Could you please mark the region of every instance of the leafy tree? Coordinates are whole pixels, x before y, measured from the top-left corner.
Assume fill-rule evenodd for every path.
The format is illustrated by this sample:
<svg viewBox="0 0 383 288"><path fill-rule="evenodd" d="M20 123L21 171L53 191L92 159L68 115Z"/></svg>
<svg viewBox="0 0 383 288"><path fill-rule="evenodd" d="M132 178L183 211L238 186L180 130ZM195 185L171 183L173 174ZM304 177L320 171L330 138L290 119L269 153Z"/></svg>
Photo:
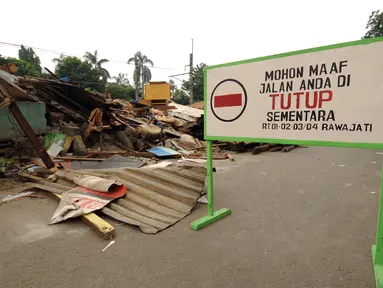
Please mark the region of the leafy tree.
<svg viewBox="0 0 383 288"><path fill-rule="evenodd" d="M24 60L22 60L15 58L7 57L9 58L4 58L0 59L0 65L8 64L12 63L16 65L16 69L17 69L14 75L19 76L32 76L39 77L41 74L41 72L37 70L33 63L28 62Z"/></svg>
<svg viewBox="0 0 383 288"><path fill-rule="evenodd" d="M127 63L129 64L134 63L135 67L133 76L136 94L135 97L137 101L141 92L142 94L144 84L150 81L151 77L151 72L148 66L149 65L153 67L153 61L149 59L146 55L144 55L139 51L134 54L134 56L129 59Z"/></svg>
<svg viewBox="0 0 383 288"><path fill-rule="evenodd" d="M203 73L204 69L208 66L204 63L200 63L194 68L192 72L193 84L192 90L193 92L193 97L194 101L202 101L204 98L204 81ZM189 80L185 81L184 81L182 85L182 89L186 91L190 91L190 81Z"/></svg>
<svg viewBox="0 0 383 288"><path fill-rule="evenodd" d="M19 59L27 62L32 64L34 66L35 70L39 72L41 75L41 64L40 59L36 54L32 48L26 48L25 46L21 45L21 47L18 52L19 58Z"/></svg>
<svg viewBox="0 0 383 288"><path fill-rule="evenodd" d="M98 69L101 71L102 71L106 78L110 78L110 74L109 73L106 69L102 67L102 64L107 63L110 61L107 59L98 59L98 50L95 50L94 54L93 54L90 52L86 52L84 56L84 58L92 64L94 69Z"/></svg>
<svg viewBox="0 0 383 288"><path fill-rule="evenodd" d="M99 92L105 92L105 87L106 81L104 73L99 69L94 69L91 64L87 61L83 61L77 57L67 56L60 56L60 58L53 59L56 63L55 74L61 77L68 77L71 82L75 83Z"/></svg>
<svg viewBox="0 0 383 288"><path fill-rule="evenodd" d="M122 84L112 83L108 83L107 88L108 92L110 92L113 99L124 99L131 100L135 98L135 89L129 84Z"/></svg>
<svg viewBox="0 0 383 288"><path fill-rule="evenodd" d="M120 85L125 84L129 84L129 81L127 77L126 79L127 74L119 73L118 76L114 76L113 78L116 82L116 84Z"/></svg>
<svg viewBox="0 0 383 288"><path fill-rule="evenodd" d="M53 58L52 61L53 62L56 64L57 64L65 58L66 57L62 54L60 54L59 58Z"/></svg>
<svg viewBox="0 0 383 288"><path fill-rule="evenodd" d="M10 57L6 58L0 55L0 65L15 64L17 69L15 73L13 73L17 76L32 76L39 77L41 73L36 68L33 64L24 60L22 60L15 58Z"/></svg>
<svg viewBox="0 0 383 288"><path fill-rule="evenodd" d="M375 10L377 11L374 11L370 14L369 19L366 26L367 31L364 37L362 38L366 39L369 38L373 38L381 36L383 36L383 12L380 12L380 10Z"/></svg>
<svg viewBox="0 0 383 288"><path fill-rule="evenodd" d="M188 105L189 103L189 98L188 94L184 91L180 89L175 89L174 96L173 94L173 99L176 103L184 105Z"/></svg>
<svg viewBox="0 0 383 288"><path fill-rule="evenodd" d="M174 95L175 91L176 91L177 87L173 79L170 79L169 82L170 87L171 95Z"/></svg>
<svg viewBox="0 0 383 288"><path fill-rule="evenodd" d="M3 65L8 63L7 59L5 58L0 54L0 65Z"/></svg>

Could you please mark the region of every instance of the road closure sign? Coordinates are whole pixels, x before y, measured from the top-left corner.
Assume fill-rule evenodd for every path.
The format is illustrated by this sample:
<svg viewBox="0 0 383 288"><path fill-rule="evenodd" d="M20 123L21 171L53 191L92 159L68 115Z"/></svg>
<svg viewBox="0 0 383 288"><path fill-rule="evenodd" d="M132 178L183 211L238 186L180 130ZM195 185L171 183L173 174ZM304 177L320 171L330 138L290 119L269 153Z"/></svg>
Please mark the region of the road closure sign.
<svg viewBox="0 0 383 288"><path fill-rule="evenodd" d="M372 148L383 148L383 37L316 48L208 67L205 71L205 140L251 141L275 143Z"/></svg>

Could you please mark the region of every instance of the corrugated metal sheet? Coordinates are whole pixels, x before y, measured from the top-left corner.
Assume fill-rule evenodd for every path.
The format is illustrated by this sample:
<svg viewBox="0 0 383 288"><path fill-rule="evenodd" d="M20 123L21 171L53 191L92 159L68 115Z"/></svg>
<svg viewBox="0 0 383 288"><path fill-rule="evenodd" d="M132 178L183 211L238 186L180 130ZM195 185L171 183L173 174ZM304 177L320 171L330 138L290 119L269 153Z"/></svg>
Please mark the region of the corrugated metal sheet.
<svg viewBox="0 0 383 288"><path fill-rule="evenodd" d="M72 172L98 176L104 178L113 179L123 183L127 188L127 193L125 197L111 203L101 211L111 217L125 223L138 226L144 233L156 233L174 224L189 214L194 207L197 200L200 196L204 186L206 174L206 168L196 164L175 163L165 167L161 167L129 168L116 171L100 170L93 170L71 171Z"/></svg>

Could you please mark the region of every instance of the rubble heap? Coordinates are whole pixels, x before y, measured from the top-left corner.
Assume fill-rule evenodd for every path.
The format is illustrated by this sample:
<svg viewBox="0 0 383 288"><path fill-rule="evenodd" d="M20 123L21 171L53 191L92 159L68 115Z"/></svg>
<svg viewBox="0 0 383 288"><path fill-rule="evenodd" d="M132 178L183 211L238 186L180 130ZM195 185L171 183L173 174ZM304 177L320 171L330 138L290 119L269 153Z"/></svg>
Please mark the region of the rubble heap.
<svg viewBox="0 0 383 288"><path fill-rule="evenodd" d="M34 193L31 189L49 192L61 201L57 211L52 218L50 224L56 223L77 215L105 238L114 237L114 227L93 213L95 207L103 213L119 221L140 227L144 233L156 233L175 223L190 213L199 198L204 195L206 171L204 167L206 145L204 139L204 125L203 110L172 103L154 106L147 100L131 101L120 99L112 99L110 95L93 92L76 85L62 81L31 77L16 77L0 70L0 109L8 109L10 122L19 133L17 139L0 140L0 177L15 176L27 182L26 186L29 190L28 194L10 195L2 199L15 199L19 197L28 197ZM266 151L290 151L297 146L260 143L233 143L213 142L213 159L235 159L229 151L242 152L251 150L253 155ZM47 124L43 133L36 133L19 108L20 103L45 103L45 113L34 116L46 118L42 122ZM116 185L125 189L118 192L108 189ZM70 216L59 213L64 211L72 211ZM176 158L171 161L159 161L165 159ZM110 183L105 188L102 183Z"/></svg>

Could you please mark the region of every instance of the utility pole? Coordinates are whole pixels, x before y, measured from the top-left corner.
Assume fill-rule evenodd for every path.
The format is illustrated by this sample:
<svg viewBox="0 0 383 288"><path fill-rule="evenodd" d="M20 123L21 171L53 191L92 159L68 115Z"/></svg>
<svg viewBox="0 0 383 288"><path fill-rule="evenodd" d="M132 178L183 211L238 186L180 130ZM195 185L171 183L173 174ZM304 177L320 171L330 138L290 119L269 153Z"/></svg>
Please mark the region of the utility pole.
<svg viewBox="0 0 383 288"><path fill-rule="evenodd" d="M190 70L189 75L190 78L189 79L190 88L189 97L189 105L193 104L193 74L192 76L193 70L193 39L191 39L192 41L192 51L190 55L190 61L189 65Z"/></svg>

